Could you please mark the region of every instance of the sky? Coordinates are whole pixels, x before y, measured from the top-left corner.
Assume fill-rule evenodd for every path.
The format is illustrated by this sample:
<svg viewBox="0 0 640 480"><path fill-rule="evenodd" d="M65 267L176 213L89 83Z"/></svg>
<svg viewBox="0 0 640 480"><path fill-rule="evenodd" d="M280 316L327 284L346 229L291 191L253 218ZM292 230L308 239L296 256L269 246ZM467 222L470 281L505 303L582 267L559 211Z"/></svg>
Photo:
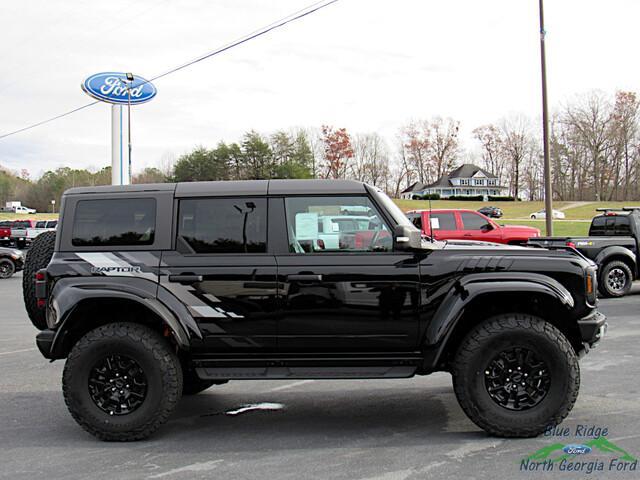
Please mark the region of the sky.
<svg viewBox="0 0 640 480"><path fill-rule="evenodd" d="M149 103L132 107L133 172L187 152L197 145L214 146L221 140L236 141L250 128L265 133L297 127L319 127L324 124L347 128L352 133L377 132L385 136L392 149L398 130L412 120L439 116L459 119L465 148L474 149L471 131L477 126L519 113L538 119L541 110L538 5L536 0L341 0L321 11L260 38L157 81L158 96ZM143 0L131 1L29 0L0 2L0 135L78 107L92 100L79 87L86 76L103 71L130 71L148 79L311 4L313 0ZM640 3L636 0L547 0L545 5L549 100L553 109L592 89L612 94L619 89L640 92L640 62L636 61L640 37ZM110 164L110 106L101 103L59 120L0 140L0 166L17 171L26 168L34 179L47 170L62 167L99 169Z"/></svg>

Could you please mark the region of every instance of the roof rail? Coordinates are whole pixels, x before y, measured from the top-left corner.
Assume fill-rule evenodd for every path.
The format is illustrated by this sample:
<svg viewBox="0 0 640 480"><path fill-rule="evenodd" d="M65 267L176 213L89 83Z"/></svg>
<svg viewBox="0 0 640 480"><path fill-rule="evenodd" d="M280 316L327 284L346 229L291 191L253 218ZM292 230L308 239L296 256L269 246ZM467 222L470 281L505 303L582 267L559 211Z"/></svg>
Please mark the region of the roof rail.
<svg viewBox="0 0 640 480"><path fill-rule="evenodd" d="M617 211L624 211L624 209L622 208L611 207L611 208L602 207L600 208L596 208L595 210L600 212Z"/></svg>
<svg viewBox="0 0 640 480"><path fill-rule="evenodd" d="M640 206L624 206L622 209L622 210L627 211L631 211L640 210Z"/></svg>

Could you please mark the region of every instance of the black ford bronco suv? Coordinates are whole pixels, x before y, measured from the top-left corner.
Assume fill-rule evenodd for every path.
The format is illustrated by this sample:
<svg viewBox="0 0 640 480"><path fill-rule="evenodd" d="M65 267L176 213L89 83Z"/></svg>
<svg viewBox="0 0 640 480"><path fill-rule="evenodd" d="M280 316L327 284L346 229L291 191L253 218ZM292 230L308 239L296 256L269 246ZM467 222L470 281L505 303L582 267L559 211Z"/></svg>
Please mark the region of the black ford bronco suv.
<svg viewBox="0 0 640 480"><path fill-rule="evenodd" d="M25 303L32 322L41 329L36 342L46 359L66 359L62 382L65 401L74 419L87 431L104 440L134 440L146 438L168 419L181 397L230 380L310 378L314 379L403 378L440 371L450 371L458 402L472 421L491 434L508 437L533 437L566 418L577 398L580 380L578 358L603 337L606 318L596 310L596 266L574 251L438 243L425 240L399 208L379 189L355 181L267 180L74 188L64 193L59 230L37 237L28 255L24 285Z"/></svg>

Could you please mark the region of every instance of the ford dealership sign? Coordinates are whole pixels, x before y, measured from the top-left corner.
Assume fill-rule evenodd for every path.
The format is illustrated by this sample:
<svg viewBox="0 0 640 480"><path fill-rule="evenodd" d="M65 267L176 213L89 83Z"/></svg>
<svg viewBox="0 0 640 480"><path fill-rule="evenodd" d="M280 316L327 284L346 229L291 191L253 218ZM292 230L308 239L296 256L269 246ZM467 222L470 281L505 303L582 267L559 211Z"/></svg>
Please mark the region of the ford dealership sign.
<svg viewBox="0 0 640 480"><path fill-rule="evenodd" d="M90 96L98 100L110 103L119 104L129 104L129 84L125 73L117 72L104 72L95 74L87 78L82 84L82 89ZM151 83L143 78L135 75L130 87L130 100L131 104L138 104L146 102L152 99L157 93L155 86Z"/></svg>

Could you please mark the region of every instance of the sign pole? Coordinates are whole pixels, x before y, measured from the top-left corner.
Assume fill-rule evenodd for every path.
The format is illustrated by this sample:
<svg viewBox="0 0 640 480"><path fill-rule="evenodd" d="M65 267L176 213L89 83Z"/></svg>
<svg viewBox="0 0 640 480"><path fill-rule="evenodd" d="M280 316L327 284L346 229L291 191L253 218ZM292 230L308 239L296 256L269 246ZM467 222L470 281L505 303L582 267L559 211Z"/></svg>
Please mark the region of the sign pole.
<svg viewBox="0 0 640 480"><path fill-rule="evenodd" d="M129 178L129 164L124 157L123 146L123 114L122 105L114 104L111 107L111 155L112 177L112 185L127 185L130 183Z"/></svg>

